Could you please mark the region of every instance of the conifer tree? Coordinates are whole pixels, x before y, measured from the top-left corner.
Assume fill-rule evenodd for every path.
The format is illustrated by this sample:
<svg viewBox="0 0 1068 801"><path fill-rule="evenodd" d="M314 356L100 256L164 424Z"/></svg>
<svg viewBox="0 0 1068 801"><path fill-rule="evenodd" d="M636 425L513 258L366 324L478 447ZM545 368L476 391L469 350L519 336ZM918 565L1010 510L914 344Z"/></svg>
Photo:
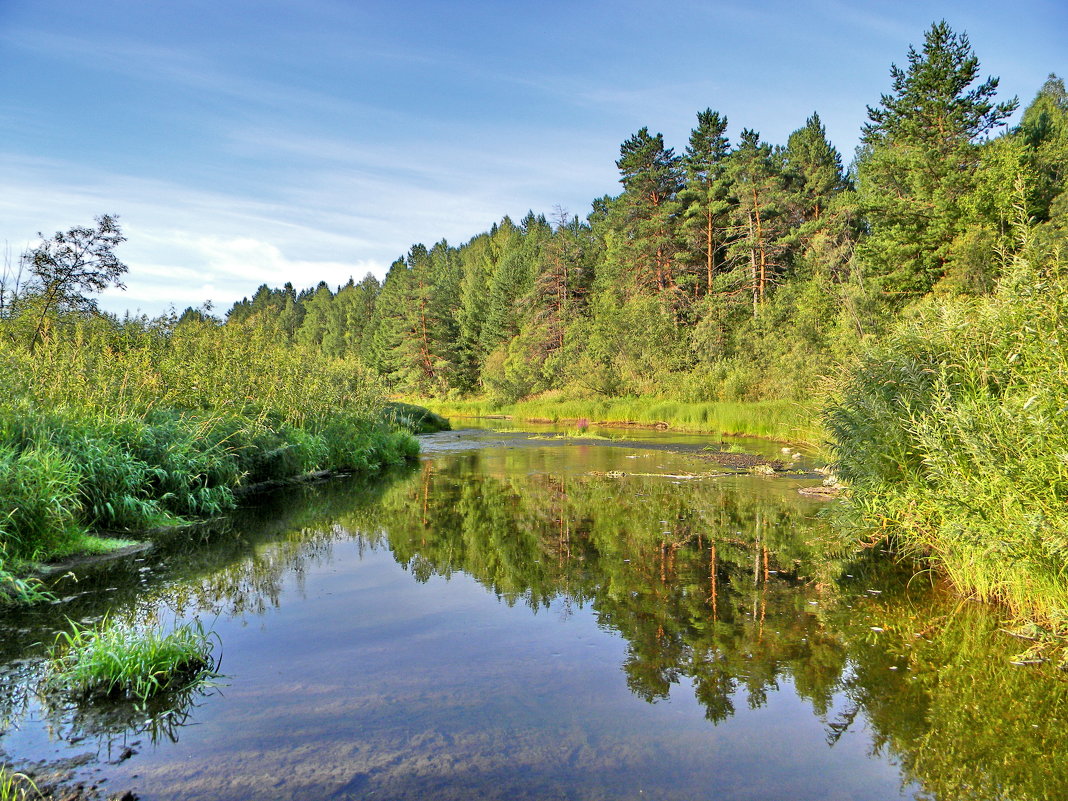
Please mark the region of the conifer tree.
<svg viewBox="0 0 1068 801"><path fill-rule="evenodd" d="M1063 193L1068 176L1068 93L1063 80L1051 73L1032 102L1025 110L1016 133L1021 139L1026 150L1025 158L1035 178L1028 215L1041 222L1049 220L1055 199ZM1065 218L1064 223L1068 226L1068 206L1060 211Z"/></svg>
<svg viewBox="0 0 1068 801"><path fill-rule="evenodd" d="M825 128L816 112L806 120L805 126L792 133L788 139L785 151L785 161L786 177L796 219L795 224L818 220L826 209L832 198L846 186L840 154L827 139Z"/></svg>
<svg viewBox="0 0 1068 801"><path fill-rule="evenodd" d="M685 173L685 186L678 196L683 209L683 229L691 262L703 271L703 289L707 294L713 291L715 273L722 262L729 224L727 213L731 205L729 190L730 184L727 172L727 160L730 150L729 140L725 133L727 126L727 118L709 109L698 114L698 125L692 132L682 163Z"/></svg>
<svg viewBox="0 0 1068 801"><path fill-rule="evenodd" d="M672 148L666 148L662 134L651 135L644 127L620 146L620 157L616 162L625 192L611 204L611 225L614 235L615 256L630 276L632 286L637 292L674 290L675 218L677 210L677 194L683 184L679 160Z"/></svg>
<svg viewBox="0 0 1068 801"><path fill-rule="evenodd" d="M955 34L943 20L930 26L921 51L909 47L907 69L891 66L892 92L881 96L880 106L868 109L869 121L864 127L858 169L858 201L872 232L859 252L886 279L887 291L909 298L927 292L945 272L952 242L963 228L963 201L973 189L981 138L1002 124L1016 106L1016 99L995 103L998 78L990 78L974 87L980 67L966 34Z"/></svg>
<svg viewBox="0 0 1068 801"><path fill-rule="evenodd" d="M737 232L731 250L748 267L748 283L754 316L765 299L770 286L783 268L783 244L780 239L784 231L784 205L782 163L781 153L762 141L756 131L743 129L738 146L732 153L729 162L729 173L732 183L732 212Z"/></svg>

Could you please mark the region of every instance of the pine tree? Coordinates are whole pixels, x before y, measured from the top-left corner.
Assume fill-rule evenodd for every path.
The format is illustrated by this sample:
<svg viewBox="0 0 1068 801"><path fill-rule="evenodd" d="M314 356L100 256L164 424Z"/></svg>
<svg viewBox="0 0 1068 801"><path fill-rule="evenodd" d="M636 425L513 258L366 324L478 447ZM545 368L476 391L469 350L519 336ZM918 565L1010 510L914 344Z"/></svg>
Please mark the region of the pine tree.
<svg viewBox="0 0 1068 801"><path fill-rule="evenodd" d="M907 298L927 292L945 272L951 244L964 227L963 201L973 189L981 138L1000 126L1017 105L1015 99L1002 103L994 103L998 80L992 77L971 89L980 68L966 35L954 33L943 20L929 28L921 52L909 47L907 69L891 66L892 93L882 95L879 107L868 109L869 121L864 127L858 169L858 201L872 231L859 252L886 280L887 290Z"/></svg>
<svg viewBox="0 0 1068 801"><path fill-rule="evenodd" d="M673 272L675 250L675 217L677 210L677 194L683 185L679 160L672 149L665 146L662 134L650 135L648 129L644 127L620 146L620 157L616 162L625 192L611 204L611 225L614 235L614 255L630 275L630 284L637 292L673 290L675 282Z"/></svg>
<svg viewBox="0 0 1068 801"><path fill-rule="evenodd" d="M1068 177L1068 93L1063 80L1051 73L1033 101L1025 110L1016 134L1022 141L1027 151L1025 158L1034 176L1034 185L1028 213L1039 222L1050 220L1054 200L1063 193ZM1068 224L1068 207L1061 212L1067 216L1064 223Z"/></svg>
<svg viewBox="0 0 1068 801"><path fill-rule="evenodd" d="M750 129L743 129L738 147L732 152L728 167L732 185L732 212L736 233L731 249L734 256L748 265L748 288L750 292L754 316L765 299L770 286L784 267L783 260L784 207L782 154L760 140L759 133Z"/></svg>
<svg viewBox="0 0 1068 801"><path fill-rule="evenodd" d="M788 139L785 151L785 164L787 184L797 224L818 220L826 209L832 198L847 186L840 154L826 138L826 130L816 112L806 120L805 126L792 133Z"/></svg>
<svg viewBox="0 0 1068 801"><path fill-rule="evenodd" d="M682 228L689 253L696 257L689 260L703 270L703 288L707 294L713 291L715 274L723 260L729 224L727 213L731 205L730 194L730 182L727 172L727 160L730 150L729 140L726 135L727 118L709 109L698 114L698 125L692 132L682 163L685 173L685 186L679 195L683 218Z"/></svg>

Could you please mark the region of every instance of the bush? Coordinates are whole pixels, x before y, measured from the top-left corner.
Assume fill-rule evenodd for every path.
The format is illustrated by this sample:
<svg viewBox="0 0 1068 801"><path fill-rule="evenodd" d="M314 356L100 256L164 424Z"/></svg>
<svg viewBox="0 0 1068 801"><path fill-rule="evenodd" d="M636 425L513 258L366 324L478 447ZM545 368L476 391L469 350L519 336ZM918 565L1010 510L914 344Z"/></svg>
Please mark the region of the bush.
<svg viewBox="0 0 1068 801"><path fill-rule="evenodd" d="M1068 311L1068 281L1055 270L1037 271L1016 264L993 298L957 300L928 307L896 332L884 346L866 355L826 417L838 459L838 473L852 485L851 514L863 523L895 536L900 546L925 554L964 593L1005 603L1015 613L1048 621L1062 617L1068 608L1068 587L1063 570L1068 558L1068 416L1064 411L1065 377L1068 373L1068 339L1064 334Z"/></svg>

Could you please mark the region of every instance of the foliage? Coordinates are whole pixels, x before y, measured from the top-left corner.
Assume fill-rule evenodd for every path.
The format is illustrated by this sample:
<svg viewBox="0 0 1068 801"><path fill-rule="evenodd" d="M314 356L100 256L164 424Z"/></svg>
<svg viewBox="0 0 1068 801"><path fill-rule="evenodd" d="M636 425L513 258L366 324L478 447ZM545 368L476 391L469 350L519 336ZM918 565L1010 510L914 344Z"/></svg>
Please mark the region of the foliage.
<svg viewBox="0 0 1068 801"><path fill-rule="evenodd" d="M921 52L909 47L907 69L891 66L892 93L882 95L880 106L868 109L869 121L864 128L858 168L859 203L873 225L870 237L861 246L866 257L886 279L886 289L908 300L927 293L944 274L951 244L968 223L966 205L974 189L983 145L980 138L1001 125L1016 107L1016 98L996 104L994 98L999 81L993 77L974 87L980 67L966 34L955 34L943 20L928 29Z"/></svg>
<svg viewBox="0 0 1068 801"><path fill-rule="evenodd" d="M865 356L828 413L827 421L838 456L838 472L853 486L852 512L860 519L895 537L904 546L929 557L965 593L1003 602L1020 615L1047 620L1068 610L1068 589L1062 577L1068 557L1068 466L1068 430L1062 410L1068 351L1063 332L1068 310L1068 281L1062 264L1031 253L1033 260L1018 256L992 297L931 304L914 320L903 323L884 345Z"/></svg>
<svg viewBox="0 0 1068 801"><path fill-rule="evenodd" d="M114 254L114 248L125 241L114 215L102 215L96 219L96 227L76 226L65 232L57 232L48 240L41 234L41 243L22 256L28 276L25 285L12 287L10 296L6 301L0 291L0 317L24 317L31 325L29 345L32 351L45 335L50 322L63 313L95 313L96 302L86 293L98 292L110 286L124 288L120 278L128 269Z"/></svg>
<svg viewBox="0 0 1068 801"><path fill-rule="evenodd" d="M23 774L11 770L7 767L0 765L0 801L28 801L32 799L42 797L33 781Z"/></svg>
<svg viewBox="0 0 1068 801"><path fill-rule="evenodd" d="M508 415L517 420L533 421L566 422L586 420L588 424L622 425L627 424L647 426L666 425L673 430L730 435L746 435L801 443L820 444L825 434L811 422L816 412L806 405L785 401L763 401L744 403L720 402L687 403L663 398L620 398L596 400L577 400L554 397L508 404L498 404L486 401L442 401L429 403L441 414L463 417L482 417Z"/></svg>
<svg viewBox="0 0 1068 801"><path fill-rule="evenodd" d="M559 396L589 400L636 395L693 401L808 400L825 393L836 365L848 362L888 330L889 321L932 292L942 296L989 294L1016 246L1009 229L1020 197L1052 236L1068 226L1064 209L1064 86L1051 76L1017 128L992 139L1016 103L996 100L997 78L978 81L979 64L967 37L939 21L926 32L922 47L908 49L908 66L891 66L891 88L870 111L863 144L849 177L816 112L780 146L764 140L756 130L745 128L731 142L726 117L710 108L700 111L682 156L646 126L622 142L617 160L621 192L595 200L585 221L559 210L551 223L533 211L517 222L508 217L461 245L414 246L393 264L382 285L365 278L356 304L356 286L261 289L229 311L227 327L261 313L279 322L276 335L335 357L359 356L392 392L453 400L480 394L496 405Z"/></svg>
<svg viewBox="0 0 1068 801"><path fill-rule="evenodd" d="M154 320L70 317L34 347L16 344L0 353L0 533L10 562L52 558L84 548L86 531L135 531L173 522L179 518L212 516L235 506L235 493L246 487L322 469L371 470L412 457L418 449L408 432L389 429L380 421L382 398L378 383L356 360L326 358L316 348L284 342L272 318L252 315L245 322L223 325L208 316L185 315ZM0 333L18 329L18 316L0 322Z"/></svg>

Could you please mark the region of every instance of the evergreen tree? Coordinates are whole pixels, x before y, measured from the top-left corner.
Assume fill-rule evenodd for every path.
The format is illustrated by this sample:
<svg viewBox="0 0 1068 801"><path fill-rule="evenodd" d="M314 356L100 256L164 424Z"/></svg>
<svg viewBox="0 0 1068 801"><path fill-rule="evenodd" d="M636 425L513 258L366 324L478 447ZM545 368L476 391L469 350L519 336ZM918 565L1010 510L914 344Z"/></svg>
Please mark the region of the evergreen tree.
<svg viewBox="0 0 1068 801"><path fill-rule="evenodd" d="M334 294L325 282L320 282L315 289L313 294L303 301L305 316L296 334L296 342L309 347L320 348L328 335L332 326Z"/></svg>
<svg viewBox="0 0 1068 801"><path fill-rule="evenodd" d="M726 135L727 118L709 109L698 114L698 125L692 132L682 163L685 173L685 186L679 196L683 211L683 231L691 262L704 272L695 290L702 284L706 293L712 292L715 274L723 260L729 225L727 213L731 205L727 160L730 152L729 140Z"/></svg>
<svg viewBox="0 0 1068 801"><path fill-rule="evenodd" d="M1025 110L1016 132L1027 151L1025 157L1035 179L1028 212L1030 216L1041 222L1049 220L1054 202L1063 192L1068 176L1068 93L1063 80L1051 73L1033 101ZM1064 208L1065 222L1068 223L1068 208Z"/></svg>
<svg viewBox="0 0 1068 801"><path fill-rule="evenodd" d="M733 203L731 207L736 233L731 250L733 256L741 262L748 271L747 287L750 293L754 317L765 299L770 286L784 267L782 257L784 250L781 238L784 232L784 207L782 154L760 140L759 134L751 129L743 129L738 147L732 152L728 167L731 180Z"/></svg>
<svg viewBox="0 0 1068 801"><path fill-rule="evenodd" d="M921 52L909 47L907 69L891 66L892 92L882 96L879 107L868 109L869 121L864 127L858 169L858 199L872 232L862 247L862 256L886 278L887 290L909 298L928 291L945 272L951 243L963 229L965 197L973 190L981 138L1000 125L1016 107L1016 98L1003 103L994 103L998 80L992 77L972 88L980 68L966 35L954 33L943 20L929 28Z"/></svg>
<svg viewBox="0 0 1068 801"><path fill-rule="evenodd" d="M673 149L665 147L662 134L650 135L648 129L644 127L620 146L620 157L616 162L625 192L611 204L611 226L614 234L612 255L629 274L634 292L674 290L675 218L677 210L677 194L682 185L680 162Z"/></svg>
<svg viewBox="0 0 1068 801"><path fill-rule="evenodd" d="M388 388L397 389L403 378L403 356L401 351L407 334L407 312L410 307L411 293L411 273L404 259L397 259L391 266L384 280L362 343L364 362L382 377Z"/></svg>
<svg viewBox="0 0 1068 801"><path fill-rule="evenodd" d="M832 198L846 187L840 154L826 138L826 131L818 115L814 114L806 120L805 126L792 133L787 141L785 157L788 186L796 219L795 224L818 220L826 209Z"/></svg>

